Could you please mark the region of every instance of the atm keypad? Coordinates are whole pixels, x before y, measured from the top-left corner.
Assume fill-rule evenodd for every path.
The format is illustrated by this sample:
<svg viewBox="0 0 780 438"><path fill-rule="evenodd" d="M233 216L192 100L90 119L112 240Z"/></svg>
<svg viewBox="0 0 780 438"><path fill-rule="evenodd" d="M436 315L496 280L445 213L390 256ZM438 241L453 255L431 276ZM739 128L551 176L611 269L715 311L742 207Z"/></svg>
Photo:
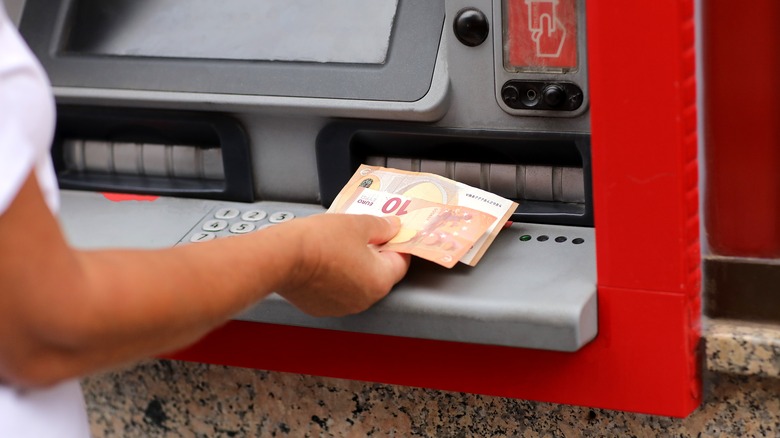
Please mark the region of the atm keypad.
<svg viewBox="0 0 780 438"><path fill-rule="evenodd" d="M293 211L266 211L254 208L245 210L235 207L217 207L210 212L186 235L176 245L205 242L217 238L226 237L250 233L281 223L295 219L296 215Z"/></svg>

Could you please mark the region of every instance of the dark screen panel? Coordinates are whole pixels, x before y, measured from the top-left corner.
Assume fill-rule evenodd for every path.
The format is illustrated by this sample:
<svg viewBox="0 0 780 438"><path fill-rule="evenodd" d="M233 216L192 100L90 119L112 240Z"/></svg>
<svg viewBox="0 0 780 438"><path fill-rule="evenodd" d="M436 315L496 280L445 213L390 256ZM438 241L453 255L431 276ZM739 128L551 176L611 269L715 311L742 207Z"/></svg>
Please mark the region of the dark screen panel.
<svg viewBox="0 0 780 438"><path fill-rule="evenodd" d="M170 91L174 92L369 100L413 102L423 98L430 88L444 24L444 0L397 0L386 56L383 63L318 62L277 60L273 61L194 57L126 56L102 54L96 49L101 39L116 33L111 24L101 24L101 20L112 21L129 19L107 16L123 11L128 14L139 13L131 0L106 1L94 0L27 0L20 26L20 31L45 68L54 86L58 87L144 91ZM192 9L200 16L208 13L209 5ZM221 42L229 40L223 33L210 33ZM230 0L251 8L254 4L246 0ZM175 0L136 0L143 4ZM88 31L78 31L75 26L80 20ZM323 25L332 25L324 19Z"/></svg>
<svg viewBox="0 0 780 438"><path fill-rule="evenodd" d="M382 64L386 59L393 22L397 7L397 0L289 0L274 2L259 2L248 0L225 0L217 2L212 0L125 0L76 0L73 4L62 47L63 52L96 55L263 61L295 61L335 63Z"/></svg>

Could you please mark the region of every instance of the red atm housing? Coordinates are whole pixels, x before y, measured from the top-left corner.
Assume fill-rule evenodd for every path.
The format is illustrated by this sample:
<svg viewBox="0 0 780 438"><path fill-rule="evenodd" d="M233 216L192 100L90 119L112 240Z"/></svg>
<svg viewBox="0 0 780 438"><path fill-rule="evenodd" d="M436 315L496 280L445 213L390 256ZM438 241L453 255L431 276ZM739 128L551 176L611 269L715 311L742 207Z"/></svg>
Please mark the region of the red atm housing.
<svg viewBox="0 0 780 438"><path fill-rule="evenodd" d="M587 0L587 28L591 110L593 185L597 255L599 332L596 339L575 353L567 353L405 338L236 321L231 321L188 349L167 356L176 359L440 389L682 417L690 414L702 401L697 348L700 337L700 261L698 205L697 121L694 38L694 9L693 0L624 1Z"/></svg>

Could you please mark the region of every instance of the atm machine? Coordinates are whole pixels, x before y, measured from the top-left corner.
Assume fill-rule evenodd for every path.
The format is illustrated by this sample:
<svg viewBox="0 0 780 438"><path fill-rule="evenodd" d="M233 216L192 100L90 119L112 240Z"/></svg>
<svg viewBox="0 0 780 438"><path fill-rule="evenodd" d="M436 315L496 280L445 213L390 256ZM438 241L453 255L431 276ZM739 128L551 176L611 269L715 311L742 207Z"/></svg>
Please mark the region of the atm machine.
<svg viewBox="0 0 780 438"><path fill-rule="evenodd" d="M58 126L52 151L62 192L61 223L72 245L83 248L111 247L162 248L255 231L294 218L323 212L360 163L440 174L518 201L519 207L477 267L458 266L450 270L415 259L408 275L388 296L365 313L341 318L310 318L275 294L172 358L672 415L687 415L700 401L696 364L698 271L695 190L695 80L685 66L693 51L692 1L664 1L656 7L597 0L500 0L288 0L283 2L138 0L26 0L19 28L50 76L58 103ZM675 28L674 38L653 40L630 24L632 18ZM650 69L654 57L670 66Z"/></svg>

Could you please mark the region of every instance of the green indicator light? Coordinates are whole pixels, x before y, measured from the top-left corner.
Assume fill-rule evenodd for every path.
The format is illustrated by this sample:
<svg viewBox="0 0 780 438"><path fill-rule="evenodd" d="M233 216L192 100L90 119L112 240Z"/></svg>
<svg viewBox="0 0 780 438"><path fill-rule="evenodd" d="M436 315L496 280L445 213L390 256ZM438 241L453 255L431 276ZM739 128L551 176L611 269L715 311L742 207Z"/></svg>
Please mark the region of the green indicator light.
<svg viewBox="0 0 780 438"><path fill-rule="evenodd" d="M532 236L528 235L524 235L520 236L519 240L524 242L527 241L531 240Z"/></svg>

